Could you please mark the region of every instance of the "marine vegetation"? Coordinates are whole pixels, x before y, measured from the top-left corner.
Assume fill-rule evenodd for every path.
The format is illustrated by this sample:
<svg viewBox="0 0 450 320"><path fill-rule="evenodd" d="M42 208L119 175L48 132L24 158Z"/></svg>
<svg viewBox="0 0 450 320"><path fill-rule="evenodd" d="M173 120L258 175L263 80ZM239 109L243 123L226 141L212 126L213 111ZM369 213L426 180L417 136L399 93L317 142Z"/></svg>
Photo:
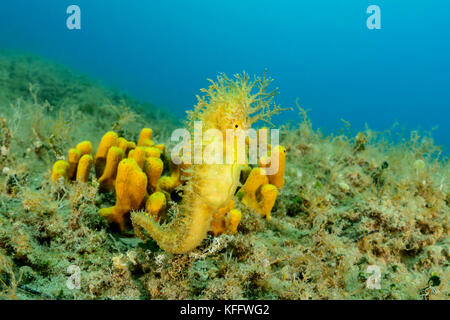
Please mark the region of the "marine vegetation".
<svg viewBox="0 0 450 320"><path fill-rule="evenodd" d="M409 135L403 134L395 127L385 132L355 130L348 124L337 134L325 135L313 126L307 112L298 106L299 120L281 127L280 146L271 148L271 155L257 165L239 166L230 163L228 172L199 164L182 167L169 161L169 151L174 146L169 134L183 123L152 105L145 105L125 94L108 88L66 68L33 56L0 53L0 297L6 299L449 299L449 266L450 166L442 147L435 145L430 133L414 131ZM257 120L268 120L279 107L273 104L274 92L266 91L267 78L228 78L220 76L203 93L196 107L188 116L189 124L198 119L217 129L249 126ZM262 175L273 154L282 158L279 175ZM380 269L380 288L369 288L371 265ZM79 289L68 285L76 268L81 272ZM197 199L189 195L198 183L202 193ZM188 241L181 239L180 234L189 235ZM204 182L213 185L203 190Z"/></svg>

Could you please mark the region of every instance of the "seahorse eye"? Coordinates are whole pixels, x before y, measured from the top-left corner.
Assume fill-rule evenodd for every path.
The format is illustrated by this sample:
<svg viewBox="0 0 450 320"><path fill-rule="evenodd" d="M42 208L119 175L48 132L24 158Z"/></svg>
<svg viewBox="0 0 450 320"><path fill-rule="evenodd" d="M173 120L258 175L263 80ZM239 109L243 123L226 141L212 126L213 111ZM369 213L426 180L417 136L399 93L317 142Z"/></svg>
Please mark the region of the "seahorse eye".
<svg viewBox="0 0 450 320"><path fill-rule="evenodd" d="M237 125L236 123L235 128L238 128L238 124Z"/></svg>

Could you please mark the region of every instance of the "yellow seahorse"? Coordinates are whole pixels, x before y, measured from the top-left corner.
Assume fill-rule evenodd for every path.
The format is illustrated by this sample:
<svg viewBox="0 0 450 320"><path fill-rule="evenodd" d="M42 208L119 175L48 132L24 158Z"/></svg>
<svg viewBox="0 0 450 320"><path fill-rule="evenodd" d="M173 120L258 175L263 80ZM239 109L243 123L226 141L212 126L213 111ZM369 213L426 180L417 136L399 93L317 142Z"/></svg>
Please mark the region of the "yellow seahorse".
<svg viewBox="0 0 450 320"><path fill-rule="evenodd" d="M174 253L186 253L197 247L205 237L210 227L213 214L227 203L234 195L239 184L240 170L241 166L235 161L230 164L192 164L189 169L190 178L182 188L183 197L177 215L167 224L161 225L144 212L132 212L131 217L136 233L142 236L142 230L146 231L158 244L163 250ZM193 111L188 111L188 124L192 130L195 121L201 121L204 132L209 129L219 130L223 134L224 139L205 139L202 144L202 150L212 150L216 147L225 149L226 143L224 142L227 129L237 129L248 130L256 120L269 121L271 115L279 113L282 109L273 102L273 97L278 94L278 90L266 91L273 79L262 77L256 77L252 81L245 72L241 75L236 75L233 80L223 74L219 75L216 82L209 79L211 83L208 89L202 89L203 96L197 96L198 102Z"/></svg>

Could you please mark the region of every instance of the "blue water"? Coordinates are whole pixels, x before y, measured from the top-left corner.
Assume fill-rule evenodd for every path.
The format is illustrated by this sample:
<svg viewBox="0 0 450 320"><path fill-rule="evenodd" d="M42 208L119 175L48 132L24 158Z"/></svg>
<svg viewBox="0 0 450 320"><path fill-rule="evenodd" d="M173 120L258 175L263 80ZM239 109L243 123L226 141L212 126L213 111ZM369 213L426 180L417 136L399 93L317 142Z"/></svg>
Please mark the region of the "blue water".
<svg viewBox="0 0 450 320"><path fill-rule="evenodd" d="M336 132L343 127L342 118L350 122L355 130L363 128L366 123L374 130L387 130L396 122L408 130L415 129L430 130L437 127L433 135L438 144L450 147L450 0L408 1L361 1L311 0L307 1L243 0L202 1L196 0L132 0L128 1L98 0L1 0L0 5L0 48L23 49L40 54L81 70L129 92L142 99L168 109L180 116L195 104L195 94L208 83L204 79L214 77L219 71L231 74L245 70L252 74L261 74L265 68L273 78L281 93L277 100L284 106L294 106L297 96L302 107L309 110L314 126L323 128L326 133ZM66 27L66 9L72 3L81 7L82 29L69 31ZM367 7L373 3L381 8L381 30L370 30L366 27ZM296 112L286 112L278 118L278 123L296 118Z"/></svg>

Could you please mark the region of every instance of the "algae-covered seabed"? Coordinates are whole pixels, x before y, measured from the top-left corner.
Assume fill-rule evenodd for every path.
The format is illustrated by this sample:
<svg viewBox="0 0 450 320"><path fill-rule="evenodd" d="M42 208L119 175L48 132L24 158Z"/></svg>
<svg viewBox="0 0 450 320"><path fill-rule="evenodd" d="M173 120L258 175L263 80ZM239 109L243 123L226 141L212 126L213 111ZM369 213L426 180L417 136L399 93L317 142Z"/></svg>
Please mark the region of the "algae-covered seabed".
<svg viewBox="0 0 450 320"><path fill-rule="evenodd" d="M126 139L136 141L141 127L152 127L157 142L170 146L170 131L181 124L178 120L150 105L145 105L119 92L107 89L87 78L62 67L33 56L1 53L0 61L0 297L4 299L348 299L449 299L449 259L450 173L448 159L442 155L430 136L412 132L394 144L391 132L378 133L368 129L358 135L347 125L339 135L325 136L313 128L305 112L300 109L298 123L281 129L281 143L288 151L286 167L286 183L279 195L270 222L236 202L243 215L236 235L209 236L192 254L175 255L164 252L152 241L143 242L135 237L131 230L125 235L115 231L98 214L98 209L114 204L114 195L98 193L95 180L85 184L65 184L56 192L49 179L52 164L80 141L91 140L95 148L105 132L113 129ZM368 266L379 266L381 289L367 289ZM68 268L73 264L81 269L80 289L69 289L66 284L71 274Z"/></svg>

